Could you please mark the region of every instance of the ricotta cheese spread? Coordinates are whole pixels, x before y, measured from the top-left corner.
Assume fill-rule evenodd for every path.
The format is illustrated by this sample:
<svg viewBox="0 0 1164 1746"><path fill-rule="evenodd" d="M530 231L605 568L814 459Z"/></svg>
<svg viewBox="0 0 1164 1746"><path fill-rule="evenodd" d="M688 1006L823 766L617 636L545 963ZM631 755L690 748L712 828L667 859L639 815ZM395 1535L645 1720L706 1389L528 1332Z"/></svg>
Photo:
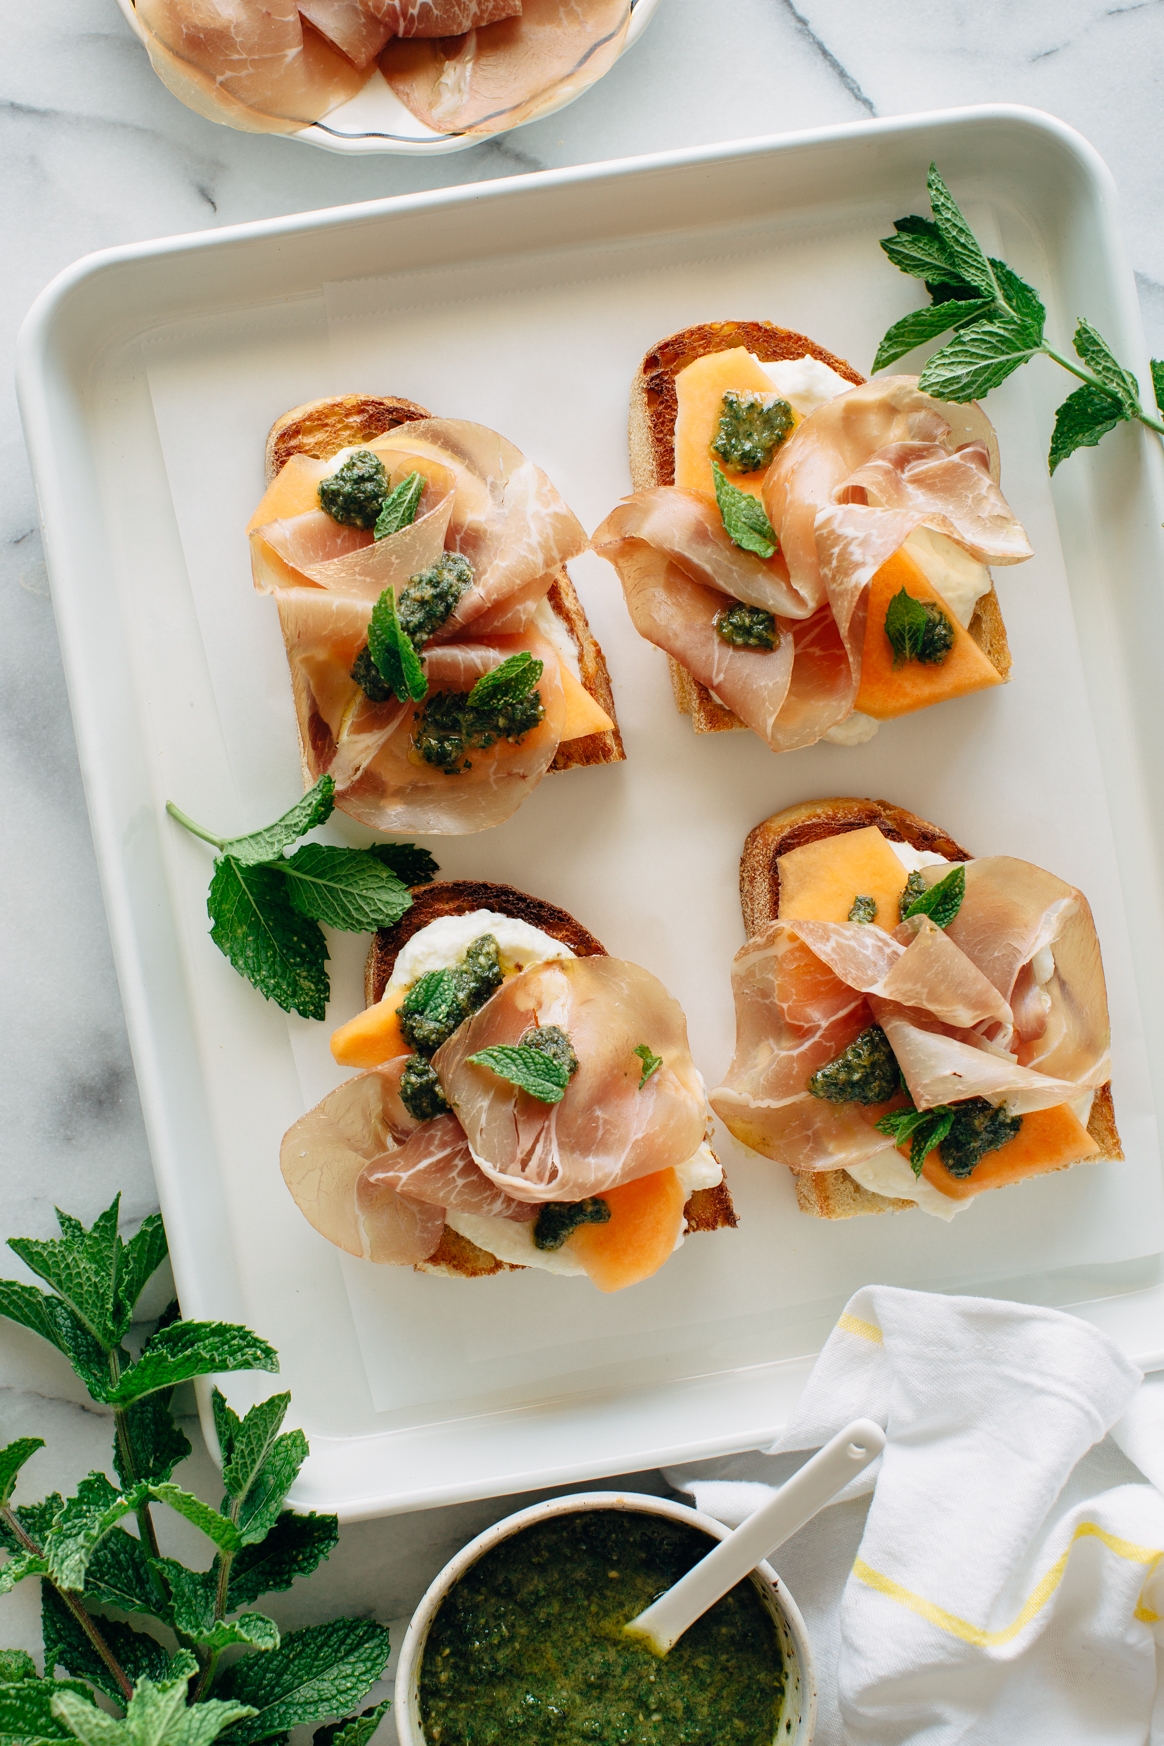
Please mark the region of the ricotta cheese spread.
<svg viewBox="0 0 1164 1746"><path fill-rule="evenodd" d="M878 720L861 712L854 711L842 721L826 731L822 737L830 743L843 746L853 746L866 743L877 733L881 724Z"/></svg>
<svg viewBox="0 0 1164 1746"><path fill-rule="evenodd" d="M855 385L809 354L799 359L764 362L749 354L770 379L776 389L801 419Z"/></svg>
<svg viewBox="0 0 1164 1746"><path fill-rule="evenodd" d="M918 527L905 540L903 548L918 566L963 627L968 627L977 602L993 586L989 568L976 560L957 542L930 528Z"/></svg>
<svg viewBox="0 0 1164 1746"><path fill-rule="evenodd" d="M947 858L937 853L918 850L908 843L888 840L888 845L897 857L908 874L932 866L950 864Z"/></svg>
<svg viewBox="0 0 1164 1746"><path fill-rule="evenodd" d="M972 1203L970 1199L956 1200L944 1195L923 1177L915 1177L909 1162L896 1148L890 1147L859 1164L846 1165L847 1173L861 1186L870 1191L891 1198L911 1200L924 1212L948 1222Z"/></svg>
<svg viewBox="0 0 1164 1746"><path fill-rule="evenodd" d="M570 948L547 933L523 921L484 908L466 914L441 917L420 930L401 948L383 998L411 985L428 972L453 967L462 958L470 945L484 934L491 934L497 940L502 973L510 974L542 962L575 957Z"/></svg>

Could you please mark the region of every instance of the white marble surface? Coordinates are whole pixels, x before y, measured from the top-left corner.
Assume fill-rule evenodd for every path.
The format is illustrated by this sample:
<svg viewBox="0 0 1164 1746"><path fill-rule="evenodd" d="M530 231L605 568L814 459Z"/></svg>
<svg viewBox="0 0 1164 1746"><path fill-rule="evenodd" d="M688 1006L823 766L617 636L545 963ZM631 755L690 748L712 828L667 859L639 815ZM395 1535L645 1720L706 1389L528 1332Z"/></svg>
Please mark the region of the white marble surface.
<svg viewBox="0 0 1164 1746"><path fill-rule="evenodd" d="M3 345L6 361L30 300L55 273L85 252L117 243L408 191L753 134L968 103L1011 101L1042 107L1079 128L1102 152L1116 177L1152 351L1164 354L1164 221L1159 200L1164 147L1164 5L1162 1L980 0L665 0L644 41L574 108L503 140L437 160L338 157L285 140L236 134L185 111L159 84L112 0L61 0L34 6L3 0L5 54L0 69ZM7 362L0 419L0 591L4 623L0 644L0 863L3 867L0 1088L0 1234L51 1235L54 1202L89 1220L120 1187L131 1222L156 1203L91 845L25 454ZM392 1619L405 1615L439 1565L465 1537L515 1504L500 1500L348 1529L327 1570L270 1606L280 1623L299 1624L342 1609ZM34 1432L50 1443L33 1464L30 1492L68 1485L108 1457L109 1421L82 1401L61 1361L7 1324L0 1332L0 1443ZM36 1643L34 1597L29 1586L0 1601L0 1644ZM0 1271L21 1272L9 1254ZM662 1489L653 1474L639 1488Z"/></svg>

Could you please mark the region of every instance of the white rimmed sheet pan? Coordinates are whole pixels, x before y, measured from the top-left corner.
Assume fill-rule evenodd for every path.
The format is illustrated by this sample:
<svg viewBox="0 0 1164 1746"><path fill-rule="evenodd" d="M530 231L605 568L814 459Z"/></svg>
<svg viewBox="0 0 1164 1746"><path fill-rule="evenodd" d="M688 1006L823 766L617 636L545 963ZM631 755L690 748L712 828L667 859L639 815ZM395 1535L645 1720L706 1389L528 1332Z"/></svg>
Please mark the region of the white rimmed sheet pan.
<svg viewBox="0 0 1164 1746"><path fill-rule="evenodd" d="M876 248L895 216L924 208L924 170L936 157L986 241L1043 289L1059 342L1084 310L1146 379L1135 301L1102 165L1075 134L1034 112L999 109L924 116L474 186L127 249L80 263L45 293L25 331L21 387L81 753L159 1187L186 1313L245 1318L275 1341L313 1452L295 1496L350 1518L752 1446L780 1424L828 1327L851 1290L868 1280L985 1291L1078 1307L1143 1363L1164 1363L1164 1206L1151 1067L1161 1055L1160 779L1161 456L1140 431L1122 431L1048 480L1042 455L1065 378L1038 362L991 396L1008 496L1029 527L1037 558L998 576L1016 667L1010 687L888 725L869 746L773 756L749 735L694 736L672 707L663 658L633 634L611 569L590 556L571 567L611 666L629 763L548 777L513 821L478 837L431 840L445 874L505 879L566 906L615 950L654 969L686 1005L696 1060L713 1084L732 1046L729 958L742 940L735 869L746 829L777 807L830 792L883 794L941 822L973 850L1025 855L1081 885L1096 910L1112 997L1115 1092L1128 1163L1085 1167L985 1199L948 1228L919 1214L829 1224L800 1217L786 1173L722 1142L741 1228L691 1240L654 1281L609 1299L580 1282L525 1273L467 1284L354 1262L327 1247L295 1213L277 1174L278 1136L337 1079L324 1027L286 1018L238 980L205 937L206 851L161 816L166 797L224 831L264 822L298 792L298 764L282 647L272 603L251 591L242 528L262 489L262 440L273 417L302 400L355 389L389 392L499 427L549 471L588 527L628 488L624 433L628 383L645 348L678 326L724 316L765 317L804 331L866 369L881 331L917 297ZM339 936L333 946L333 1015L359 1006L363 942ZM333 840L368 840L336 815Z"/></svg>

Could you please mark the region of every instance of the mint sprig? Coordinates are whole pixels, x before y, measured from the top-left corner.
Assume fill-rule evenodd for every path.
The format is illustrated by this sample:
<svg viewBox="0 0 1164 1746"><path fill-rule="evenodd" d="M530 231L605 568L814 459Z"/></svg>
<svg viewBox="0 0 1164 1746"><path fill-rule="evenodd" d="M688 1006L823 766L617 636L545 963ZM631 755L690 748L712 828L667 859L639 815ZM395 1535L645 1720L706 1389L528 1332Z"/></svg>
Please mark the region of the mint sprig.
<svg viewBox="0 0 1164 1746"><path fill-rule="evenodd" d="M327 945L320 922L344 931L364 932L394 925L412 904L409 884L427 883L439 868L430 855L412 844L384 844L361 850L313 843L302 846L289 856L283 852L303 834L328 820L334 807L335 780L325 773L307 794L272 825L243 837L221 839L197 824L170 801L166 811L193 834L218 849L206 904L211 922L210 937L235 969L269 1000L306 1018L324 1019L330 992Z"/></svg>
<svg viewBox="0 0 1164 1746"><path fill-rule="evenodd" d="M236 1746L287 1738L286 1729L326 1723L325 1738L342 1746L367 1746L384 1706L353 1716L388 1661L388 1633L372 1620L343 1618L287 1636L250 1602L312 1572L338 1542L336 1518L288 1511L285 1497L309 1451L303 1431L283 1428L290 1396L279 1394L239 1415L215 1388L214 1416L222 1457L224 1495L217 1507L170 1477L172 1467L192 1452L169 1407L175 1382L237 1370L277 1370L277 1355L265 1341L238 1324L184 1323L171 1305L134 1361L122 1340L140 1314L137 1300L167 1253L162 1221L152 1214L132 1239L120 1237L117 1199L91 1226L58 1212L61 1236L51 1240L11 1239L10 1246L52 1290L2 1280L0 1315L45 1335L72 1359L91 1398L113 1408L115 1482L103 1471L90 1472L71 1496L15 1505L12 1491L44 1443L26 1436L0 1451L0 1595L30 1577L40 1578L45 1678L24 1651L0 1651L0 1740L28 1743L80 1740L87 1746L207 1746L227 1733ZM212 1557L208 1568L191 1568L160 1552L154 1510L169 1508L202 1535ZM94 1691L112 1702L117 1714L92 1702ZM111 1606L139 1623L106 1617ZM236 1658L225 1671L220 1661L228 1648Z"/></svg>
<svg viewBox="0 0 1164 1746"><path fill-rule="evenodd" d="M528 696L543 675L544 663L524 649L507 658L477 680L468 695L469 706L473 709L499 712Z"/></svg>
<svg viewBox="0 0 1164 1746"><path fill-rule="evenodd" d="M488 1047L467 1058L470 1064L487 1068L504 1081L511 1083L545 1104L557 1104L562 1100L572 1075L569 1066L530 1041L515 1045L497 1045Z"/></svg>
<svg viewBox="0 0 1164 1746"><path fill-rule="evenodd" d="M725 530L734 544L764 559L772 558L778 549L777 537L759 499L733 485L726 477L716 461L712 460L712 469L717 503Z"/></svg>
<svg viewBox="0 0 1164 1746"><path fill-rule="evenodd" d="M1079 319L1073 338L1075 360L1056 350L1045 338L1045 310L1038 292L1003 262L985 254L934 164L926 178L933 218L912 215L895 222L895 235L880 241L885 253L901 271L925 282L932 304L901 319L884 334L873 363L874 372L886 368L917 346L952 330L954 335L926 364L918 381L921 389L943 400L961 404L984 395L1036 355L1049 357L1084 383L1059 406L1047 460L1051 472L1080 447L1093 446L1119 423L1137 421L1164 437L1164 423L1142 404L1136 376L1119 364L1109 344L1087 320ZM1164 361L1154 359L1151 366L1157 411L1164 411Z"/></svg>
<svg viewBox="0 0 1164 1746"><path fill-rule="evenodd" d="M381 594L374 607L368 629L368 651L383 681L395 694L399 701L420 701L427 695L428 686L422 663L410 638L400 624L394 589L389 587Z"/></svg>
<svg viewBox="0 0 1164 1746"><path fill-rule="evenodd" d="M633 1054L641 1061L641 1073L638 1090L642 1090L651 1076L662 1066L662 1057L654 1054L647 1044L640 1044L633 1050Z"/></svg>
<svg viewBox="0 0 1164 1746"><path fill-rule="evenodd" d="M374 528L374 539L378 541L400 531L414 522L426 482L424 475L414 471L401 479L386 496L379 511Z"/></svg>
<svg viewBox="0 0 1164 1746"><path fill-rule="evenodd" d="M965 870L963 864L958 864L938 882L902 906L901 917L903 921L918 915L927 915L937 928L946 929L957 916L965 896Z"/></svg>
<svg viewBox="0 0 1164 1746"><path fill-rule="evenodd" d="M955 1112L952 1107L944 1105L922 1111L912 1107L887 1113L874 1124L877 1131L891 1138L898 1147L910 1142L909 1161L915 1176L920 1176L926 1157L947 1137L954 1120Z"/></svg>

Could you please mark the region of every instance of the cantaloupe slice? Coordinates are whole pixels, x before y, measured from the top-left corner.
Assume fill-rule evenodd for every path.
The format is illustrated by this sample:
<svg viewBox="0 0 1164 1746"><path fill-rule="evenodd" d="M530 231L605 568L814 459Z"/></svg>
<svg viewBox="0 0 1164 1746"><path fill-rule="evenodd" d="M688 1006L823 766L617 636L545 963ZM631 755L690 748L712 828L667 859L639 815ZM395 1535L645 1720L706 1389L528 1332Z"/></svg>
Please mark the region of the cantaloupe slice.
<svg viewBox="0 0 1164 1746"><path fill-rule="evenodd" d="M560 738L566 741L596 733L609 732L614 724L604 710L575 677L565 662L559 662L559 668L565 707L565 718Z"/></svg>
<svg viewBox="0 0 1164 1746"><path fill-rule="evenodd" d="M660 1269L672 1253L682 1227L685 1192L674 1169L666 1169L603 1192L601 1197L610 1206L610 1222L579 1226L567 1239L568 1247L594 1283L602 1292L615 1292L646 1279Z"/></svg>
<svg viewBox="0 0 1164 1746"><path fill-rule="evenodd" d="M875 573L870 586L868 613L862 656L861 681L854 709L877 719L889 719L1002 683L1001 676L911 558L900 549ZM954 632L954 645L941 663L931 665L910 659L894 669L894 652L884 628L889 601L903 588L916 600L936 603L945 611Z"/></svg>
<svg viewBox="0 0 1164 1746"><path fill-rule="evenodd" d="M724 393L733 392L777 393L770 378L744 347L738 347L700 357L675 376L678 403L678 413L675 430L675 484L714 496L711 444L717 434ZM737 487L759 498L765 470L742 474L724 467L723 472Z"/></svg>
<svg viewBox="0 0 1164 1746"><path fill-rule="evenodd" d="M412 1050L399 1027L398 1008L406 990L400 989L394 991L379 1002L370 1006L333 1032L330 1041L331 1052L338 1064L363 1069L371 1068Z"/></svg>
<svg viewBox="0 0 1164 1746"><path fill-rule="evenodd" d="M288 518L319 508L318 485L330 470L330 463L297 453L289 459L269 486L245 530L248 534L274 520Z"/></svg>
<svg viewBox="0 0 1164 1746"><path fill-rule="evenodd" d="M847 922L856 895L872 896L877 904L876 922L890 932L898 923L900 898L906 883L907 873L878 827L874 825L820 839L792 850L777 859L780 892L778 916L782 920L807 919L829 922Z"/></svg>
<svg viewBox="0 0 1164 1746"><path fill-rule="evenodd" d="M941 1162L938 1151L930 1152L921 1173L939 1192L959 1201L1030 1176L1058 1169L1097 1155L1100 1148L1067 1104L1023 1115L1020 1131L1003 1146L983 1157L968 1178L954 1178ZM908 1155L908 1147L900 1148Z"/></svg>

